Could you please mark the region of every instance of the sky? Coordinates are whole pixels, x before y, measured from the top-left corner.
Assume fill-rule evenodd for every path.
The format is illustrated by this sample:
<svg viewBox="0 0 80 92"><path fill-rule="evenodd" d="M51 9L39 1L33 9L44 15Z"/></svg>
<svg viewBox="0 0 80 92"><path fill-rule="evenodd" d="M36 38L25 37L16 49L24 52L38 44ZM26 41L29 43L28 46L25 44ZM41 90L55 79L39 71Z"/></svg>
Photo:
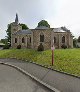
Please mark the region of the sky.
<svg viewBox="0 0 80 92"><path fill-rule="evenodd" d="M5 38L6 34L7 25L10 23L14 22L16 14L17 13L19 18L19 22L22 23L26 24L30 29L34 28L33 29L37 27L38 22L39 22L44 19L44 20L48 21L49 25L50 23L51 28L55 28L64 26L68 28L76 38L79 36L80 36L80 0L0 0L0 39L1 39Z"/></svg>

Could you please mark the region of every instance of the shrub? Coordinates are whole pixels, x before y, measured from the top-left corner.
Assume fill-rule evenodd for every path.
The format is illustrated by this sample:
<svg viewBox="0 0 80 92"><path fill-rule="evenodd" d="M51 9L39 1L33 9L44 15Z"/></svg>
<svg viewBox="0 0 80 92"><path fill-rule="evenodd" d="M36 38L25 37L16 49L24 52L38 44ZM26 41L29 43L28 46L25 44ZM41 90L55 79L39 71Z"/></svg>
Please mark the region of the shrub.
<svg viewBox="0 0 80 92"><path fill-rule="evenodd" d="M7 44L6 43L3 47L3 49L9 49L9 45Z"/></svg>
<svg viewBox="0 0 80 92"><path fill-rule="evenodd" d="M76 48L80 48L79 44L78 46L77 44Z"/></svg>
<svg viewBox="0 0 80 92"><path fill-rule="evenodd" d="M21 45L19 45L18 44L17 49L21 49Z"/></svg>
<svg viewBox="0 0 80 92"><path fill-rule="evenodd" d="M68 48L67 47L64 43L61 47L64 49Z"/></svg>
<svg viewBox="0 0 80 92"><path fill-rule="evenodd" d="M41 42L40 45L38 47L38 51L44 51L44 48Z"/></svg>

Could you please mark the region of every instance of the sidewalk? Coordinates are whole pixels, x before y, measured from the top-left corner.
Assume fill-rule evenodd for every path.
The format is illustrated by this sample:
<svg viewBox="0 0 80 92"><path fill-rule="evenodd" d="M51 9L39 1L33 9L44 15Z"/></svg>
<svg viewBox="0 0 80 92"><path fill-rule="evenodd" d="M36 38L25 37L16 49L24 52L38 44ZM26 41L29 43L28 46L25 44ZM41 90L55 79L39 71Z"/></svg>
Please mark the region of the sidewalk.
<svg viewBox="0 0 80 92"><path fill-rule="evenodd" d="M26 62L20 60L12 59L0 59L1 62L6 62L17 66L23 69L32 75L36 77L49 85L52 86L57 89L61 91L62 92L80 92L80 79L75 77L63 74L49 69L42 67L32 63Z"/></svg>

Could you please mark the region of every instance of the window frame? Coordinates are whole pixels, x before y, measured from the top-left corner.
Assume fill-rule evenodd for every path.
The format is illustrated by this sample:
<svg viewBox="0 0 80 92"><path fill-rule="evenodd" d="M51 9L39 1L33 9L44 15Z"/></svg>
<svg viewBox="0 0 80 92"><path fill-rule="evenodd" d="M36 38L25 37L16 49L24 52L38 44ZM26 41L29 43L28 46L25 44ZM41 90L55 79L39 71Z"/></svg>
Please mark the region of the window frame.
<svg viewBox="0 0 80 92"><path fill-rule="evenodd" d="M40 34L40 42L44 42L44 34Z"/></svg>
<svg viewBox="0 0 80 92"><path fill-rule="evenodd" d="M17 43L17 38L15 38L15 43Z"/></svg>
<svg viewBox="0 0 80 92"><path fill-rule="evenodd" d="M54 45L56 42L56 37L54 37Z"/></svg>
<svg viewBox="0 0 80 92"><path fill-rule="evenodd" d="M62 36L62 43L65 43L65 36Z"/></svg>
<svg viewBox="0 0 80 92"><path fill-rule="evenodd" d="M25 38L23 36L22 41L22 43L25 43Z"/></svg>

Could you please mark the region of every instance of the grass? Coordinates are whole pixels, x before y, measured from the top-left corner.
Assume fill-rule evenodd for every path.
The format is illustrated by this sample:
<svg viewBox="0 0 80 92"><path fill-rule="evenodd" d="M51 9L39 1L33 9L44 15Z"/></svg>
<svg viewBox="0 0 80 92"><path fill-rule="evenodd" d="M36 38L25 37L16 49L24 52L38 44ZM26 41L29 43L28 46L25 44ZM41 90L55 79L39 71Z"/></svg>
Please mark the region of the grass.
<svg viewBox="0 0 80 92"><path fill-rule="evenodd" d="M51 66L51 50L47 50L42 52L34 51L36 50L24 49L19 49L21 50L15 49L10 49L8 50L0 50L0 58L15 58L25 60L37 62L39 64L45 65L53 68L54 69L59 70L63 72L65 72L78 76L80 76L80 49L64 49L66 50L62 49L58 49L54 51L54 64L55 65Z"/></svg>

